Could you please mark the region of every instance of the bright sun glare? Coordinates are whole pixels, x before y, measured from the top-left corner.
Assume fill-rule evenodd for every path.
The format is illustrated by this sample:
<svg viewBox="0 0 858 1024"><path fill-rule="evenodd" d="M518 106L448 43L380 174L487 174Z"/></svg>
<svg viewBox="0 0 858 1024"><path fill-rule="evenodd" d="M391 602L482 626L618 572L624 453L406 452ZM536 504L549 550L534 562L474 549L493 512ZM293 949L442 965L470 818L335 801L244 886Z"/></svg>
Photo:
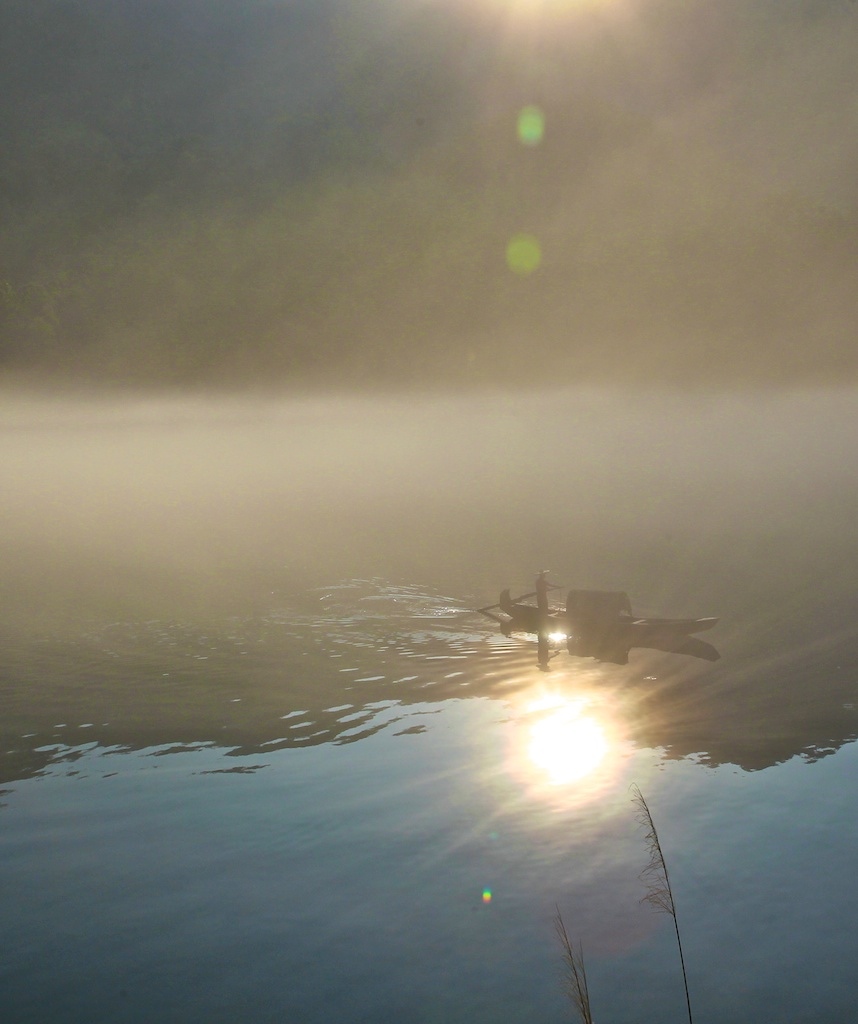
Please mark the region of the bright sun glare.
<svg viewBox="0 0 858 1024"><path fill-rule="evenodd" d="M602 727L594 718L585 713L586 702L559 698L545 698L530 705L527 710L533 713L545 712L531 728L528 752L532 764L542 771L553 785L561 785L579 780L595 771L603 760L608 749L608 742Z"/></svg>
<svg viewBox="0 0 858 1024"><path fill-rule="evenodd" d="M585 11L597 8L604 8L617 3L617 0L505 0L506 6L517 14L548 15L567 12Z"/></svg>

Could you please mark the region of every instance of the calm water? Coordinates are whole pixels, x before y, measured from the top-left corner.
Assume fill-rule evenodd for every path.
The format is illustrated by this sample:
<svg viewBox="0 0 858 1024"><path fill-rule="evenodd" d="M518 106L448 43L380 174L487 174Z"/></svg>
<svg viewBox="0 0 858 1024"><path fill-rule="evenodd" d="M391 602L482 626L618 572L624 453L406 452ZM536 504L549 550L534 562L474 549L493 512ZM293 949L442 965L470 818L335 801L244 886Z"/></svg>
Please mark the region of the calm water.
<svg viewBox="0 0 858 1024"><path fill-rule="evenodd" d="M628 794L633 782L647 795L666 852L683 933L695 1021L836 1022L850 1019L856 1002L858 646L858 456L854 442L858 397L850 392L688 397L569 393L410 401L197 399L40 401L8 396L0 436L4 633L0 661L0 1004L8 1021L560 1022L569 1019L552 919L558 904L571 934L584 942L595 1019L604 1022L683 1021L684 999L670 920L639 904L647 855ZM626 589L640 613L721 616L710 638L723 655L715 664L641 650L623 667L557 656L550 674L537 671L535 644L505 639L470 609L496 599L501 586L530 590L534 569L547 567L564 586Z"/></svg>

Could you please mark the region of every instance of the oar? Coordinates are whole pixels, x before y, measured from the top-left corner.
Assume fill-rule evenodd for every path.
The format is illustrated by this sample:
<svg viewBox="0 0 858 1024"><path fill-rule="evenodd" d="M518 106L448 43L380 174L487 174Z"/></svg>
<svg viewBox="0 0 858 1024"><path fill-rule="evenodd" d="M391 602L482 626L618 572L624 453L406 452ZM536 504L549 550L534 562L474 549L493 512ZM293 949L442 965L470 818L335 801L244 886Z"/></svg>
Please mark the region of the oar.
<svg viewBox="0 0 858 1024"><path fill-rule="evenodd" d="M538 595L536 591L522 595L516 599L511 599L513 603L516 603ZM477 610L480 613L486 613L501 606L497 603ZM556 585L548 584L548 590L561 590L563 589L562 585Z"/></svg>

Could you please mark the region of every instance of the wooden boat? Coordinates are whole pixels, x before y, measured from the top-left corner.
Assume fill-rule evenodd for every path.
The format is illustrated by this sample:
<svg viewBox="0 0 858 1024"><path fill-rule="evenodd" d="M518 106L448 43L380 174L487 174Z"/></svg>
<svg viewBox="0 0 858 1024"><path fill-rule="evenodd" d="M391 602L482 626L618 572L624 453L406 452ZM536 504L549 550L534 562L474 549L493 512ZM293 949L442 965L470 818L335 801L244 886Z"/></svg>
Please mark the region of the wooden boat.
<svg viewBox="0 0 858 1024"><path fill-rule="evenodd" d="M505 635L520 633L534 634L545 644L549 637L565 641L568 652L576 657L591 657L603 662L627 664L631 648L645 648L686 655L713 661L721 656L715 647L693 635L711 629L720 621L716 617L694 618L655 618L635 616L626 592L589 590L568 590L564 607L550 607L543 597L543 609L527 602L536 592L512 598L509 588L500 593L499 603L479 609L480 613L496 621ZM547 589L561 589L550 584ZM545 660L541 651L540 664ZM543 596L547 587L543 581Z"/></svg>

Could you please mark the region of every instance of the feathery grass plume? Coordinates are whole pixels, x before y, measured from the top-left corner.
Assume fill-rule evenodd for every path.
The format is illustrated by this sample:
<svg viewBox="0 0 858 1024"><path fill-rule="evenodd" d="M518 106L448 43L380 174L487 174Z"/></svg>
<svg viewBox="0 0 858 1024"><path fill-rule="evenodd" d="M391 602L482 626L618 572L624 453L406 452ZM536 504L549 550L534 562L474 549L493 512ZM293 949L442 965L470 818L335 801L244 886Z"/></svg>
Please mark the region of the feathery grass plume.
<svg viewBox="0 0 858 1024"><path fill-rule="evenodd" d="M564 987L569 997L576 1008L583 1024L593 1024L583 956L583 950L579 941L577 952L572 945L567 932L558 905L554 923L556 932L563 949L563 958L566 970Z"/></svg>
<svg viewBox="0 0 858 1024"><path fill-rule="evenodd" d="M673 920L677 941L687 1004L689 1024L693 1024L693 1020L683 953L675 903L671 887L667 868L659 838L650 810L639 788L633 784L633 801L638 811L638 820L645 833L645 839L650 855L650 861L640 876L647 888L647 893L640 901L648 903L658 911L669 914Z"/></svg>

